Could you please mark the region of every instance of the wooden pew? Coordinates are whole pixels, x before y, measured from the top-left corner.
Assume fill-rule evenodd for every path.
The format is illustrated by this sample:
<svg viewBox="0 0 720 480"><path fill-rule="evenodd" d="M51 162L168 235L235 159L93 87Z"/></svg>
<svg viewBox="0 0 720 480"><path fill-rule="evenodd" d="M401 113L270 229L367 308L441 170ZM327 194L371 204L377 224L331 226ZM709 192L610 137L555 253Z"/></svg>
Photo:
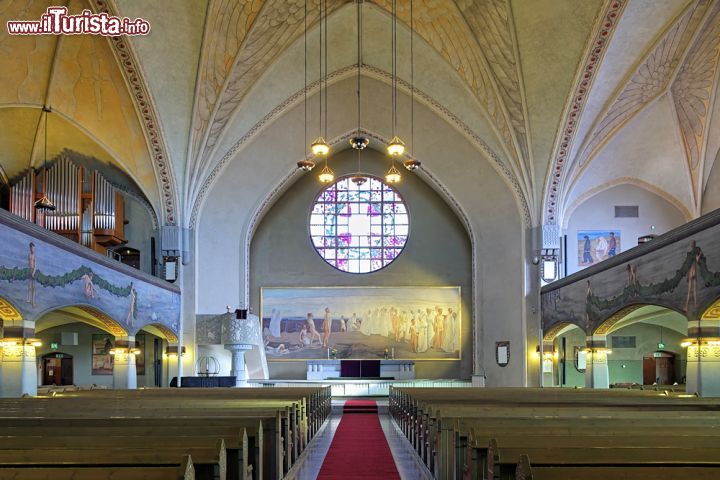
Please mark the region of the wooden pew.
<svg viewBox="0 0 720 480"><path fill-rule="evenodd" d="M232 459L232 450L238 451L238 478L247 478L251 467L255 469L255 474L261 478L281 478L306 446L311 436L331 412L330 388L293 389L218 389L199 391L157 390L135 391L85 391L57 394L50 398L0 400L0 426L18 431L33 429L37 432L45 428L71 430L84 429L89 435L93 431L107 432L112 429L122 432L131 421L135 427L140 422L149 428L176 429L181 433L207 427L215 429L214 436L222 428L243 427L248 440L231 440L241 429L236 429L234 434L225 432L226 440L230 447L231 471L236 463ZM238 423L247 423L253 419L263 419L259 429L254 430ZM256 452L255 461L247 461L253 457L252 450ZM250 452L242 454L243 444Z"/></svg>
<svg viewBox="0 0 720 480"><path fill-rule="evenodd" d="M6 467L0 468L0 477L4 480L195 480L195 473L191 458L188 454L178 466L127 466L77 467L61 465L55 465L51 468L21 467Z"/></svg>
<svg viewBox="0 0 720 480"><path fill-rule="evenodd" d="M637 463L646 468L653 454L661 449L678 469L702 463L705 470L716 469L715 450L707 448L707 441L720 445L720 405L718 401L662 392L649 392L630 390L613 392L521 389L390 389L390 411L394 419L426 465L439 478L483 478L495 458L488 439L502 446L497 458L502 458L503 475L512 476L518 465L517 459L521 453L532 453L539 472L546 467L545 462L555 462L553 468L557 468L558 459L551 456L547 445L583 459L581 455L573 452L602 452L609 458L599 460L606 468L609 461L616 461L629 451L640 452L636 457ZM685 442L693 448L682 448L661 437L689 433L702 437ZM643 432L631 438L626 435L639 430Z"/></svg>

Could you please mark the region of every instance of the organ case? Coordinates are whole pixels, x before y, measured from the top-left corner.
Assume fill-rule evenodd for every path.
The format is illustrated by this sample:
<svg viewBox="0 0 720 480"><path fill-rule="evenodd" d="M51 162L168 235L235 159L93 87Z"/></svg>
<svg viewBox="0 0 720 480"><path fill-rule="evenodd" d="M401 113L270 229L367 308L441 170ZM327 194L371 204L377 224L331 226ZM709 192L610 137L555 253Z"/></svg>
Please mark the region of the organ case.
<svg viewBox="0 0 720 480"><path fill-rule="evenodd" d="M124 229L124 206L122 194L98 172L77 165L68 158L62 155L38 171L31 169L11 183L10 201L9 210L14 214L76 242L103 253L109 248L125 244ZM34 203L45 194L57 207L53 212L34 209Z"/></svg>

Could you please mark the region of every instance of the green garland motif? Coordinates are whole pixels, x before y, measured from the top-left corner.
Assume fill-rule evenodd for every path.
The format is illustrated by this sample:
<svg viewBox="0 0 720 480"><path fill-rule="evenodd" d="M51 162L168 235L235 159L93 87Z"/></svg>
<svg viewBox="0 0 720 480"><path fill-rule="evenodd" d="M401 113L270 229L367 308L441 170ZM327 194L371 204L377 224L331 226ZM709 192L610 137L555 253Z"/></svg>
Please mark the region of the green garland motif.
<svg viewBox="0 0 720 480"><path fill-rule="evenodd" d="M643 285L638 282L626 285L621 294L608 298L600 298L589 292L587 299L586 314L599 318L595 313L610 310L617 310L631 303L631 299L641 299L658 296L667 293L673 292L687 276L695 261L696 255L699 259L697 263L697 272L706 287L715 287L720 286L720 272L711 272L707 266L707 260L700 247L696 247L687 252L684 262L674 275L659 282Z"/></svg>
<svg viewBox="0 0 720 480"><path fill-rule="evenodd" d="M35 273L35 280L42 286L55 288L57 287L62 288L72 283L81 279L84 274L93 274L92 282L95 287L103 289L116 296L121 297L125 297L129 296L132 288L132 283L124 287L116 286L97 274L90 268L84 265L62 275L47 275L38 270ZM31 269L27 267L22 268L18 267L11 268L0 266L0 280L10 282L27 280L31 278Z"/></svg>

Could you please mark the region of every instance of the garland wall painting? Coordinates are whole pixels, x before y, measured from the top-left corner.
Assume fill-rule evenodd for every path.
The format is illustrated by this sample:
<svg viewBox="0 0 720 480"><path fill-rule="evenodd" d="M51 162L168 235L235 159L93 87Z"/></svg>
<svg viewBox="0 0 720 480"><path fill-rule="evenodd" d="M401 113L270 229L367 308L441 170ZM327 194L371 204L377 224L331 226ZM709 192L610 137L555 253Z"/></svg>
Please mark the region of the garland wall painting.
<svg viewBox="0 0 720 480"><path fill-rule="evenodd" d="M176 332L179 324L180 294L171 288L163 288L79 256L56 245L14 229L0 222L0 296L20 311L24 320L37 321L44 313L68 306L82 306L96 309L111 319L113 323L132 334L148 324L161 324Z"/></svg>
<svg viewBox="0 0 720 480"><path fill-rule="evenodd" d="M460 287L353 287L263 288L261 292L263 337L268 360L313 360L330 358L345 359L378 359L391 358L407 360L459 360L461 356L461 314Z"/></svg>

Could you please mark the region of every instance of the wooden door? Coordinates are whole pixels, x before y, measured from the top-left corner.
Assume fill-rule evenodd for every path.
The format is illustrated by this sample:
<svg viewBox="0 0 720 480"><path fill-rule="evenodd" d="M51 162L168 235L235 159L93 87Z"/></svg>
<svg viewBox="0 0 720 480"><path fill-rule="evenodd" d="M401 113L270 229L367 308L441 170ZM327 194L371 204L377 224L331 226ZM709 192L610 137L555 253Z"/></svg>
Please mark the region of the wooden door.
<svg viewBox="0 0 720 480"><path fill-rule="evenodd" d="M55 358L44 358L43 379L43 385L61 385L61 359Z"/></svg>
<svg viewBox="0 0 720 480"><path fill-rule="evenodd" d="M658 384L663 385L670 385L675 382L674 369L674 357L668 355L655 358L656 370L656 377L658 380Z"/></svg>
<svg viewBox="0 0 720 480"><path fill-rule="evenodd" d="M656 365L655 358L651 356L644 356L643 359L643 385L651 385L656 382Z"/></svg>
<svg viewBox="0 0 720 480"><path fill-rule="evenodd" d="M61 374L61 385L73 385L73 358L62 358L60 370Z"/></svg>

